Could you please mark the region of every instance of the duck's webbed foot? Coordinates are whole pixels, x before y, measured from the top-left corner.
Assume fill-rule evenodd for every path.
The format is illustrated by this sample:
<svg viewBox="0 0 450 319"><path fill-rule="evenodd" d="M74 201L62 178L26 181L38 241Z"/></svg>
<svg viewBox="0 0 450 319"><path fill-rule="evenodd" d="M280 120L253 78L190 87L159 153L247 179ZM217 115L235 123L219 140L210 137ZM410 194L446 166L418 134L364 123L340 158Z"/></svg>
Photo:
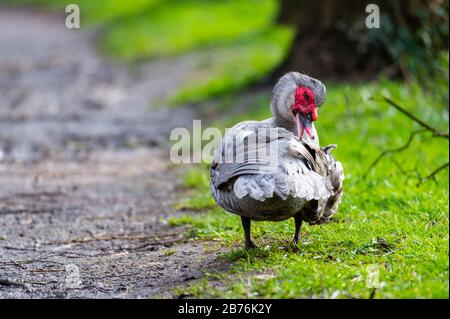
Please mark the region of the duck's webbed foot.
<svg viewBox="0 0 450 319"><path fill-rule="evenodd" d="M251 237L251 222L250 218L242 216L241 215L241 219L244 231L245 241L245 249L250 249L258 247L252 242Z"/></svg>
<svg viewBox="0 0 450 319"><path fill-rule="evenodd" d="M248 250L253 248L257 248L257 247L250 239L249 241L245 241L245 249Z"/></svg>

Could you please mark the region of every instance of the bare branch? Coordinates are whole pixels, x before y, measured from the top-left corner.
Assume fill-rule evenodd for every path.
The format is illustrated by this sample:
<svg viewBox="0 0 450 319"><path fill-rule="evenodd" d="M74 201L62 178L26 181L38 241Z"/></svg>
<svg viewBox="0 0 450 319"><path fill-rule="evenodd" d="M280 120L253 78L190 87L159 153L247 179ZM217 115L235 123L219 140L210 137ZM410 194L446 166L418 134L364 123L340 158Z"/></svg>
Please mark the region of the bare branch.
<svg viewBox="0 0 450 319"><path fill-rule="evenodd" d="M425 181L433 178L434 179L436 174L440 172L442 170L449 167L449 162L447 162L433 171L427 176L423 178L421 178L421 181Z"/></svg>
<svg viewBox="0 0 450 319"><path fill-rule="evenodd" d="M366 178L369 173L379 162L382 158L389 154L394 153L400 152L408 148L416 135L421 134L426 132L428 130L419 130L411 133L407 142L402 146L398 148L386 150L379 154L379 155L369 167L363 176L363 179L367 179Z"/></svg>
<svg viewBox="0 0 450 319"><path fill-rule="evenodd" d="M424 122L424 121L418 118L414 115L405 109L397 103L389 98L384 96L382 96L378 98L376 97L371 97L371 100L385 102L392 106L402 113L421 126L428 131L432 132L434 137L442 137L448 139L449 139L449 134L450 133L441 131Z"/></svg>
<svg viewBox="0 0 450 319"><path fill-rule="evenodd" d="M412 120L418 124L424 129L416 131L411 133L408 140L406 144L398 148L385 150L381 153L369 167L365 174L363 175L363 179L365 179L369 173L379 162L382 158L389 154L403 151L409 147L412 141L416 135L421 134L425 132L430 132L433 134L432 137L440 137L444 138L449 139L449 132L440 131L429 124L418 118L416 116L405 109L397 103L389 98L384 96L379 97L371 97L370 99L374 101L378 101L385 102L392 106ZM421 182L430 179L434 179L436 174L442 170L448 167L449 163L447 163L432 171L427 177L422 178L418 174L418 178Z"/></svg>

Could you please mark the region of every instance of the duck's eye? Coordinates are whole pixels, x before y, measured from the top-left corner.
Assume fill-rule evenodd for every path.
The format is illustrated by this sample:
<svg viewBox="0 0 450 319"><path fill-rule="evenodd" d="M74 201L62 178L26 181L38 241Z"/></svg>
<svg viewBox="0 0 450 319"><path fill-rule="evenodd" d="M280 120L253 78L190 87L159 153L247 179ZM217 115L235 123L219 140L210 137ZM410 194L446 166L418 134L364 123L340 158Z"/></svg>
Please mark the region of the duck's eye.
<svg viewBox="0 0 450 319"><path fill-rule="evenodd" d="M309 100L309 96L308 93L305 92L304 94L304 98L307 102Z"/></svg>

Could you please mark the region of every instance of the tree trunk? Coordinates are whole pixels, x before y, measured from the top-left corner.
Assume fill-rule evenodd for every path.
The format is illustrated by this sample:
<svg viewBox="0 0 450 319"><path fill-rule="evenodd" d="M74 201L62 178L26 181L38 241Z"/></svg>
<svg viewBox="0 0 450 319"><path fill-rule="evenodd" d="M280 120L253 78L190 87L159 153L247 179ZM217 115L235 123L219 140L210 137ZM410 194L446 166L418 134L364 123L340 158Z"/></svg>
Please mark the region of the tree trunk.
<svg viewBox="0 0 450 319"><path fill-rule="evenodd" d="M290 53L285 61L276 72L276 77L285 72L295 70L316 77L330 79L341 79L353 80L370 79L383 70L390 71L390 76L398 76L400 72L399 61L394 61L385 47L386 43L377 41L384 36L381 32L386 32L384 23L383 15L387 16L397 24L402 24L410 30L417 29L418 25L414 10L424 2L420 0L402 1L377 0L376 4L380 7L381 28L367 28L365 22L369 13L365 13L367 2L358 0L314 0L310 1L292 0L282 0L279 21L284 24L293 25L296 29L296 36Z"/></svg>

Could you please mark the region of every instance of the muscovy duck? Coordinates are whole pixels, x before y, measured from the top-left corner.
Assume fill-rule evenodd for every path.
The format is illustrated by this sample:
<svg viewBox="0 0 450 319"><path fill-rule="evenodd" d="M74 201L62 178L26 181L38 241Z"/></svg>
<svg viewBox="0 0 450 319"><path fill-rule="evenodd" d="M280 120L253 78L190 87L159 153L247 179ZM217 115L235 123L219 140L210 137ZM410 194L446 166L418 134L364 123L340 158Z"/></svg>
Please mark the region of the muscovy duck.
<svg viewBox="0 0 450 319"><path fill-rule="evenodd" d="M313 122L317 120L317 108L323 104L326 93L326 87L318 80L297 72L290 72L283 76L275 85L271 98L270 107L273 117L263 121L247 121L239 123L227 131L211 163L211 179L210 186L212 195L218 205L227 211L241 216L245 237L245 249L254 248L250 233L251 220L260 221L281 221L293 217L295 221L294 244L298 242L302 221L312 224L320 224L329 222L332 216L336 212L342 196L342 182L344 178L342 165L333 158L330 153L336 146L332 145L320 148L318 136Z"/></svg>

